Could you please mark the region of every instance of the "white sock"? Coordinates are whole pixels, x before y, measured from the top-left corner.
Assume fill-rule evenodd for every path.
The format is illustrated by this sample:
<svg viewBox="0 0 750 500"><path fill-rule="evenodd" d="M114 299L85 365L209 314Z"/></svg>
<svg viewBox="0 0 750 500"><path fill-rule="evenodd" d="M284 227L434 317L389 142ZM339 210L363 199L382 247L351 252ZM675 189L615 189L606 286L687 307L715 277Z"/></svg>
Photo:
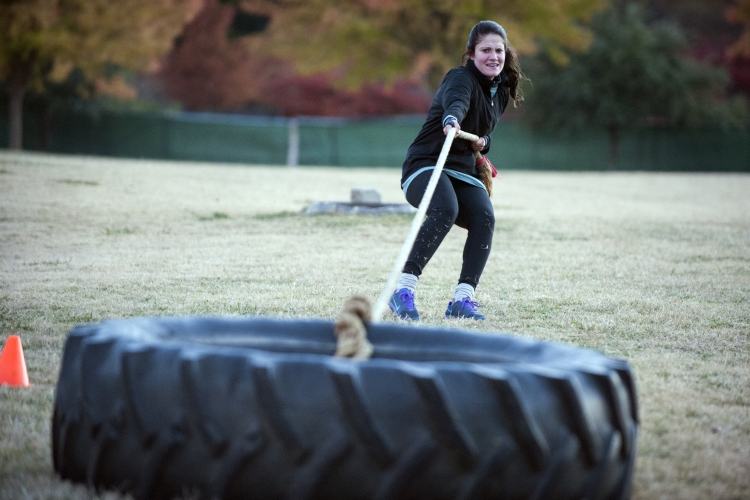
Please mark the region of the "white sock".
<svg viewBox="0 0 750 500"><path fill-rule="evenodd" d="M470 285L466 283L459 283L456 288L453 299L453 302L457 302L462 300L468 297L468 298L473 300L475 289Z"/></svg>
<svg viewBox="0 0 750 500"><path fill-rule="evenodd" d="M402 273L399 278L397 283L396 290L400 290L405 288L409 290L413 293L415 293L418 281L418 277L412 274L408 273Z"/></svg>

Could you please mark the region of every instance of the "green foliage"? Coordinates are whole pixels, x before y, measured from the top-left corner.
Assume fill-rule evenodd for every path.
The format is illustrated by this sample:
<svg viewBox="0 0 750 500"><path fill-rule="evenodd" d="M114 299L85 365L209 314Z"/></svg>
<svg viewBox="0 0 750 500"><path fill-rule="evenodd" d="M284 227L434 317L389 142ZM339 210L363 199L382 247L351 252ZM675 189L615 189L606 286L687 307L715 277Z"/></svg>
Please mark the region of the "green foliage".
<svg viewBox="0 0 750 500"><path fill-rule="evenodd" d="M728 82L726 71L705 66L683 54L687 44L677 27L668 25L646 26L636 8L630 8L622 22L615 11L609 10L595 17L592 26L595 37L589 51L576 53L565 52L569 59L566 64L558 64L547 54L541 54L527 70L533 80L533 113L528 114L535 124L542 124L555 128L575 128L593 124L609 127L627 127L652 123L675 125L693 123L704 123L716 117L713 98L717 97Z"/></svg>
<svg viewBox="0 0 750 500"><path fill-rule="evenodd" d="M594 17L590 25L595 37L588 51L576 52L557 47L559 52L548 51L539 55L526 69L534 84L529 96L528 120L535 125L569 132L589 126L603 127L609 132L611 144L610 162L612 167L616 166L619 137L623 129L646 125L683 126L738 121L742 114L737 103L730 105L724 97L729 78L727 71L699 63L686 55L687 44L683 35L676 26L667 24L646 25L639 8L631 5L627 9L603 11Z"/></svg>
<svg viewBox="0 0 750 500"><path fill-rule="evenodd" d="M343 0L290 0L272 19L269 29L270 48L278 55L295 60L302 71L307 73L344 68L339 83L343 86L356 87L365 82L392 81L409 77L422 80L430 89L436 89L447 70L459 64L471 27L482 19L492 19L504 26L513 45L522 53L532 53L536 48L535 37L542 35L568 49L585 47L590 40L589 32L579 24L604 5L602 0L523 0L446 2L442 0L371 0L355 2Z"/></svg>

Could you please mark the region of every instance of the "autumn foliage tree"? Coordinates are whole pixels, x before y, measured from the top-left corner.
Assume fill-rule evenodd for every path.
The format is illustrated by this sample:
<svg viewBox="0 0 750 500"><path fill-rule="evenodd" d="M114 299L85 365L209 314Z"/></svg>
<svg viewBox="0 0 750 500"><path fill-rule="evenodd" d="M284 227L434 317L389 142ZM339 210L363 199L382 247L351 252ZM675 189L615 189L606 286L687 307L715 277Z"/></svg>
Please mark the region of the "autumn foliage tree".
<svg viewBox="0 0 750 500"><path fill-rule="evenodd" d="M606 4L603 0L474 0L446 2L442 0L287 0L271 20L266 38L268 50L280 56L294 60L302 74L345 68L337 84L353 89L366 82L391 82L401 79L418 78L431 92L436 89L447 70L459 64L469 31L481 19L493 19L505 27L514 46L523 54L535 52L537 36L541 35L565 48L583 48L590 42L590 34L580 23Z"/></svg>
<svg viewBox="0 0 750 500"><path fill-rule="evenodd" d="M739 39L734 42L728 49L727 54L730 58L739 57L750 58L750 0L735 0L735 4L728 9L726 14L727 20L731 23L742 25L742 33Z"/></svg>
<svg viewBox="0 0 750 500"><path fill-rule="evenodd" d="M3 0L0 4L0 76L7 85L9 96L10 149L20 149L22 145L22 113L24 96L29 89L40 89L45 81L65 79L71 71L79 70L89 82L99 80L114 66L140 71L149 70L158 59L170 50L173 38L181 31L183 25L194 13L200 5L200 0L120 0L113 2L106 0Z"/></svg>
<svg viewBox="0 0 750 500"><path fill-rule="evenodd" d="M588 32L578 23L604 4L604 0L523 0L446 2L437 0L287 0L283 2L259 0L205 0L203 9L186 28L160 69L158 79L168 97L181 102L189 109L240 110L255 106L289 115L305 114L347 116L400 113L424 113L445 72L458 64L471 27L481 19L495 19L505 25L515 46L522 52L531 53L536 49L535 39L540 34L566 48L584 48L589 40ZM265 18L269 21L262 29L242 36L230 36L239 16Z"/></svg>
<svg viewBox="0 0 750 500"><path fill-rule="evenodd" d="M257 4L254 13L248 13L227 2L216 0L204 0L202 8L176 40L174 46L161 63L156 80L170 99L179 101L189 110L230 110L244 108L248 103L261 101L271 81L292 76L293 72L279 59L258 49L259 40L250 33L233 33L232 26L240 23L234 20L239 16L253 16L262 21L264 17Z"/></svg>
<svg viewBox="0 0 750 500"><path fill-rule="evenodd" d="M750 0L735 0L732 6L727 9L726 14L726 18L729 23L741 26L741 33L738 39L733 42L726 50L726 57L728 60L734 81L737 88L750 96Z"/></svg>
<svg viewBox="0 0 750 500"><path fill-rule="evenodd" d="M203 8L187 26L177 40L173 49L162 61L155 80L169 99L180 102L187 110L241 111L251 109L289 116L342 116L355 117L377 115L425 113L431 98L415 81L400 80L389 86L379 83L366 83L357 89L342 88L335 83L342 73L340 68L325 72L320 71L307 75L300 75L294 64L269 50L264 30L272 15L278 15L278 9L265 9L258 1L235 4L218 0L205 0Z"/></svg>
<svg viewBox="0 0 750 500"><path fill-rule="evenodd" d="M388 87L381 83L365 83L355 90L337 88L333 82L336 75L324 74L314 74L306 76L295 76L280 80L269 91L263 101L286 116L327 116L356 118L360 117L414 114L423 114L427 112L431 101L431 95L425 91L414 81L401 80Z"/></svg>

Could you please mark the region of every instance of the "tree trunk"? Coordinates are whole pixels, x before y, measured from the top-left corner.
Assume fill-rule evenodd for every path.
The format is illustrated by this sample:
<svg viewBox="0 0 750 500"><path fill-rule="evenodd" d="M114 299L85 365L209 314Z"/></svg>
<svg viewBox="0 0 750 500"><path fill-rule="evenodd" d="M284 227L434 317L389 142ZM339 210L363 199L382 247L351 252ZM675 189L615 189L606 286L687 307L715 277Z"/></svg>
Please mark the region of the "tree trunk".
<svg viewBox="0 0 750 500"><path fill-rule="evenodd" d="M8 83L9 103L9 150L21 150L23 146L23 104L25 95L29 87L33 73L33 69L38 59L38 55L36 51L32 51L23 57L16 55L16 57L11 57L7 82Z"/></svg>
<svg viewBox="0 0 750 500"><path fill-rule="evenodd" d="M621 128L616 125L608 126L609 144L609 149L608 170L618 170L619 153L621 138Z"/></svg>
<svg viewBox="0 0 750 500"><path fill-rule="evenodd" d="M21 150L23 145L23 102L27 87L23 78L15 78L11 77L9 80L9 150Z"/></svg>

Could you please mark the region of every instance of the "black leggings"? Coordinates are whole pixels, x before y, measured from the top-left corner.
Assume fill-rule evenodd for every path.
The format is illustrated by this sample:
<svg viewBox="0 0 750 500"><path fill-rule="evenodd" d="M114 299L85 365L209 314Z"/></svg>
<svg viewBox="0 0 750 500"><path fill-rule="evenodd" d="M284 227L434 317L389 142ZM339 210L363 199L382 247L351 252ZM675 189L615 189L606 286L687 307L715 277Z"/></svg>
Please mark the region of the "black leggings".
<svg viewBox="0 0 750 500"><path fill-rule="evenodd" d="M426 213L426 218L421 227L403 271L417 276L421 275L422 271L454 224L468 231L463 253L463 262L459 282L469 284L476 288L489 256L491 248L495 222L493 206L486 191L480 187L472 185L449 176L442 172ZM418 175L410 184L406 193L406 199L413 207L418 207L425 191L433 170L428 170Z"/></svg>

